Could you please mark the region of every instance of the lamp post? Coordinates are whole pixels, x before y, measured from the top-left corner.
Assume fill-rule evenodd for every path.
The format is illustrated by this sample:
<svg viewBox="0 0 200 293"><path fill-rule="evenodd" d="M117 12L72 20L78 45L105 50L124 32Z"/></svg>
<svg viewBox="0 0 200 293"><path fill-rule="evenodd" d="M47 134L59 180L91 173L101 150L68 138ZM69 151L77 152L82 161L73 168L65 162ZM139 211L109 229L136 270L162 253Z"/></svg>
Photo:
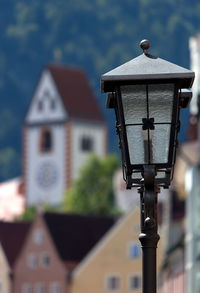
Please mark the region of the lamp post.
<svg viewBox="0 0 200 293"><path fill-rule="evenodd" d="M141 233L139 237L143 252L143 293L156 293L156 250L159 237L157 230L157 195L161 187L168 188L172 179L176 153L177 142L177 135L180 129L180 122L179 117L180 109L188 106L192 96L191 91L187 88L191 88L194 78L194 72L191 71L159 58L152 56L148 51L151 43L147 40L143 40L140 44L143 54L101 76L101 89L103 93L108 92L107 101L107 108L115 109L116 119L116 132L119 137L119 145L122 155L123 176L126 183L127 190L137 185L140 194L141 202Z"/></svg>

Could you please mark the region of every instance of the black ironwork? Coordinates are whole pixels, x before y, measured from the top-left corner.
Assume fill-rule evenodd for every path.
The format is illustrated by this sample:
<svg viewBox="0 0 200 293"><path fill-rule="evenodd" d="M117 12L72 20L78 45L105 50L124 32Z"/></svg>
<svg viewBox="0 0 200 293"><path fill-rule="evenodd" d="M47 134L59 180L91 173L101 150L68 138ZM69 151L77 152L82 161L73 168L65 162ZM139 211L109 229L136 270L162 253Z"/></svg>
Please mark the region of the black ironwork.
<svg viewBox="0 0 200 293"><path fill-rule="evenodd" d="M154 118L143 118L142 120L143 124L142 129L145 130L154 130L155 129L154 124Z"/></svg>
<svg viewBox="0 0 200 293"><path fill-rule="evenodd" d="M155 167L151 166L144 166L144 185L139 190L140 195L141 199L141 233L139 238L143 252L143 293L156 293L157 282L156 273L156 254L157 244L160 238L157 231L158 230L157 223L157 194L159 190L155 182Z"/></svg>
<svg viewBox="0 0 200 293"><path fill-rule="evenodd" d="M159 239L157 223L157 196L160 186L168 188L173 175L173 170L176 154L176 148L178 143L177 136L180 129L180 119L179 121L180 108L187 107L191 99L191 91L185 89L191 88L194 80L194 72L181 67L160 58L155 57L149 54L148 50L151 43L147 40L143 40L140 44L143 54L108 72L101 77L101 91L113 93L108 95L107 104L107 108L114 108L116 116L116 131L119 137L119 143L122 154L122 163L124 180L126 181L127 188L131 188L138 185L141 199L141 233L139 237L143 252L143 293L156 293L156 250ZM157 117L150 117L149 112L149 85L154 84L174 84L174 92L171 122L162 121L158 123L153 120ZM146 112L141 118L141 123L129 124L125 124L121 90L122 86L128 86L131 85L142 85L146 87ZM168 159L167 163L161 162L154 164L151 156L152 150L151 132L160 124L170 125L170 133ZM143 164L135 164L130 161L129 149L126 128L130 126L141 126L141 131L145 131L144 146L146 153Z"/></svg>
<svg viewBox="0 0 200 293"><path fill-rule="evenodd" d="M149 40L145 40L147 39L143 40L140 42L140 46L142 49L145 55L146 54L147 56L148 52L149 47L150 49L150 44Z"/></svg>

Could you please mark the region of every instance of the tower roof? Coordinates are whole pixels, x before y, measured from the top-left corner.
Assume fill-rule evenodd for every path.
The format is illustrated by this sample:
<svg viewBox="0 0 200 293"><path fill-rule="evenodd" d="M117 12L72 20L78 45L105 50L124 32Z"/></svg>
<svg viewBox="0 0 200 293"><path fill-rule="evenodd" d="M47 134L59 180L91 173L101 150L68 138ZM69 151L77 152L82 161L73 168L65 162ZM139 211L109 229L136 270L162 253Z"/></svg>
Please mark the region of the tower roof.
<svg viewBox="0 0 200 293"><path fill-rule="evenodd" d="M52 76L58 91L62 99L64 105L70 118L75 119L82 119L92 121L100 122L104 122L104 118L99 107L95 97L90 86L86 74L82 70L69 67L59 66L61 65L54 65L50 64L46 66L50 72Z"/></svg>

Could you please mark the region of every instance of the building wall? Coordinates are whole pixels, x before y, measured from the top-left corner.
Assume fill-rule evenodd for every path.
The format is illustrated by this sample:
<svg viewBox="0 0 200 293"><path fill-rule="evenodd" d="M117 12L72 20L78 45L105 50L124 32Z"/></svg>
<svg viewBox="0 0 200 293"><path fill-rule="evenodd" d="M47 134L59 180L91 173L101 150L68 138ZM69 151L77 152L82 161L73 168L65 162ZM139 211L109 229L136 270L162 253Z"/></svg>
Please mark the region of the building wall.
<svg viewBox="0 0 200 293"><path fill-rule="evenodd" d="M76 179L82 166L83 166L91 153L95 153L97 155L101 157L105 156L106 152L106 128L104 125L95 123L88 123L81 121L73 121L72 125L71 134L71 145L72 169L72 175L71 173L72 180ZM83 138L87 138L91 139L92 143L92 149L89 151L83 150L81 147L81 143Z"/></svg>
<svg viewBox="0 0 200 293"><path fill-rule="evenodd" d="M199 273L200 269L200 238L199 234L200 226L200 217L199 213L200 205L200 186L199 182L200 174L200 169L198 165L192 166L188 170L186 174L186 180L187 184L186 185L188 194L186 204L187 209L186 228L186 235L185 239L186 253L185 263L186 279L186 292L188 293L192 292L197 293L200 291L200 277Z"/></svg>
<svg viewBox="0 0 200 293"><path fill-rule="evenodd" d="M190 66L191 70L195 72L195 78L192 90L193 92L193 97L190 106L190 112L192 115L196 115L198 114L198 110L197 99L200 92L199 86L200 80L200 53L199 55L200 47L200 34L190 38L189 40L190 58Z"/></svg>
<svg viewBox="0 0 200 293"><path fill-rule="evenodd" d="M138 208L131 212L107 234L79 266L75 269L72 280L70 293L100 293L112 291L108 287L108 280L110 276L119 276L120 280L120 284L117 292L142 292L141 286L136 290L131 290L129 282L131 275L142 277L142 257L141 250L138 258L131 258L129 254L130 250L129 249L131 244L138 244L140 249L140 244L138 238L140 231L140 221L139 208ZM158 262L158 266L160 265L161 253L160 255L161 242L159 243ZM161 292L160 288L157 292Z"/></svg>
<svg viewBox="0 0 200 293"><path fill-rule="evenodd" d="M11 293L11 287L10 270L9 265L6 259L6 257L3 250L2 246L0 244L0 292L5 293Z"/></svg>
<svg viewBox="0 0 200 293"><path fill-rule="evenodd" d="M63 106L63 104L60 96L58 92L54 81L49 71L48 70L44 70L38 83L32 99L31 102L25 121L26 123L31 124L49 122L61 121L66 120L67 116L67 114ZM51 102L54 99L56 103L54 108L52 110L51 106ZM42 109L38 109L40 108L38 106L40 101L42 101Z"/></svg>
<svg viewBox="0 0 200 293"><path fill-rule="evenodd" d="M55 292L51 291L52 287L56 284L61 288L61 293L68 292L67 287L67 271L64 265L60 259L56 250L49 235L48 231L45 224L40 216L38 216L31 229L28 235L23 248L18 258L14 267L14 279L13 283L14 289L14 293L19 293L32 292L36 293L43 292ZM46 266L43 265L44 257L49 257L49 264ZM39 291L38 286L43 285L45 291ZM29 287L31 291L23 291L25 287Z"/></svg>
<svg viewBox="0 0 200 293"><path fill-rule="evenodd" d="M104 156L107 148L107 131L104 123L98 123L90 121L81 121L69 119L68 112L64 105L59 92L50 72L46 69L42 73L34 94L28 111L25 120L25 125L23 141L23 163L25 186L25 192L28 205L34 205L48 202L49 204L54 205L60 204L64 193L71 185L74 179L76 179L82 166L86 161L89 155L92 152L100 156ZM53 143L53 148L50 152L42 153L40 150L41 131L47 126L52 131ZM90 138L92 142L92 149L83 151L81 147L81 141L83 137Z"/></svg>
<svg viewBox="0 0 200 293"><path fill-rule="evenodd" d="M181 272L176 274L168 277L164 282L163 291L163 293L184 293L185 291L185 276L184 271Z"/></svg>
<svg viewBox="0 0 200 293"><path fill-rule="evenodd" d="M26 133L26 163L25 161L26 167L25 168L26 172L25 176L26 180L26 186L27 204L31 205L39 203L47 202L50 204L58 204L61 202L64 192L66 189L66 163L64 159L66 156L65 141L67 140L66 135L65 126L61 124L62 125L49 125L49 129L51 130L52 134L52 150L48 152L40 152L40 143L42 127L40 126L34 126L29 129Z"/></svg>

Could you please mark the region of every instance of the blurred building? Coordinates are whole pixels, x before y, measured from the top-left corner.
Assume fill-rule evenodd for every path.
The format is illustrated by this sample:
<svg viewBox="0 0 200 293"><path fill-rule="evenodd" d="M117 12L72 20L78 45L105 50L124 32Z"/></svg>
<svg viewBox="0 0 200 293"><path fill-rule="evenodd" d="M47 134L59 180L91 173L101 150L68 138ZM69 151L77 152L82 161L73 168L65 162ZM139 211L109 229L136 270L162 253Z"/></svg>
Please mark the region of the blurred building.
<svg viewBox="0 0 200 293"><path fill-rule="evenodd" d="M6 293L17 292L28 293L32 292L39 293L44 292L61 293L68 292L71 285L72 270L79 265L83 259L105 234L115 223L117 219L113 217L82 216L70 214L40 213L31 225L24 223L14 223L0 222L0 286L1 292Z"/></svg>
<svg viewBox="0 0 200 293"><path fill-rule="evenodd" d="M12 221L23 213L25 208L25 200L23 183L21 178L14 178L14 179L4 182L0 184L0 219L6 221Z"/></svg>
<svg viewBox="0 0 200 293"><path fill-rule="evenodd" d="M191 70L195 72L195 78L192 90L193 92L193 97L190 106L190 112L192 116L198 116L199 112L199 108L200 86L200 34L190 38L189 40L190 58L190 64Z"/></svg>
<svg viewBox="0 0 200 293"><path fill-rule="evenodd" d="M13 223L0 221L0 292L5 293L13 293L13 287L14 267L17 257L19 257L22 248L30 227L30 224L26 223Z"/></svg>
<svg viewBox="0 0 200 293"><path fill-rule="evenodd" d="M191 68L195 73L195 80L193 88L193 96L190 108L190 121L188 129L188 133L189 141L181 145L179 149L175 167L174 180L174 187L181 203L185 203L185 216L177 222L177 229L174 238L175 242L170 241L171 247L169 250L164 263L166 286L164 286L165 292L196 293L200 293L200 209L200 118L200 50L200 34L189 39L191 62ZM174 220L170 228L174 230Z"/></svg>
<svg viewBox="0 0 200 293"><path fill-rule="evenodd" d="M128 212L132 210L133 208L138 207L139 207L140 203L140 196L137 190L137 188L133 188L128 190L126 188L126 184L123 178L122 169L118 169L115 173L113 179L113 185L115 198L115 202L116 206L120 211L124 212Z"/></svg>
<svg viewBox="0 0 200 293"><path fill-rule="evenodd" d="M94 153L100 156L104 156L106 152L106 141L107 133L105 121L91 89L87 78L84 72L79 69L54 65L48 65L42 72L34 93L27 113L25 119L23 137L23 172L27 205L35 205L43 203L54 205L60 204L64 193L71 185L73 181L78 176L80 169L86 161L90 153Z"/></svg>
<svg viewBox="0 0 200 293"><path fill-rule="evenodd" d="M187 197L187 202L186 233L185 241L186 249L185 267L186 275L186 293L192 292L196 293L200 292L200 215L200 147L200 33L197 36L190 38L190 45L191 67L195 72L195 83L193 89L193 99L191 107L191 116L195 118L192 127L190 125L189 131L192 131L196 134L191 136L190 144L193 151L191 156L187 153L186 159L188 157L187 164L187 168L185 174L185 189ZM192 159L195 155L195 160Z"/></svg>
<svg viewBox="0 0 200 293"><path fill-rule="evenodd" d="M140 232L140 211L139 207L135 207L120 219L108 232L75 269L72 274L71 291L70 293L100 293L116 291L119 292L135 292L142 293L142 254L141 245L138 239ZM158 271L159 273L162 261L162 238L158 245L157 262ZM158 275L158 293L162 292L162 283Z"/></svg>
<svg viewBox="0 0 200 293"><path fill-rule="evenodd" d="M43 292L62 293L60 292L81 293L102 293L116 290L120 292L133 291L142 292L142 258L141 245L138 239L140 231L140 223L139 208L136 207L121 218L111 217L83 216L71 214L44 213L40 212L32 224L0 222L0 286L1 292L6 293L14 292L18 293ZM158 260L157 264L159 273L162 262L162 238L158 246ZM158 277L158 292L162 293L162 283Z"/></svg>
<svg viewBox="0 0 200 293"><path fill-rule="evenodd" d="M185 228L185 201L179 197L173 186L169 191L168 197L169 201L168 216L165 220L165 224L167 228L164 235L165 247L163 262L162 266L163 290L164 293L184 293L185 283L185 272L184 268L185 252L184 246Z"/></svg>

